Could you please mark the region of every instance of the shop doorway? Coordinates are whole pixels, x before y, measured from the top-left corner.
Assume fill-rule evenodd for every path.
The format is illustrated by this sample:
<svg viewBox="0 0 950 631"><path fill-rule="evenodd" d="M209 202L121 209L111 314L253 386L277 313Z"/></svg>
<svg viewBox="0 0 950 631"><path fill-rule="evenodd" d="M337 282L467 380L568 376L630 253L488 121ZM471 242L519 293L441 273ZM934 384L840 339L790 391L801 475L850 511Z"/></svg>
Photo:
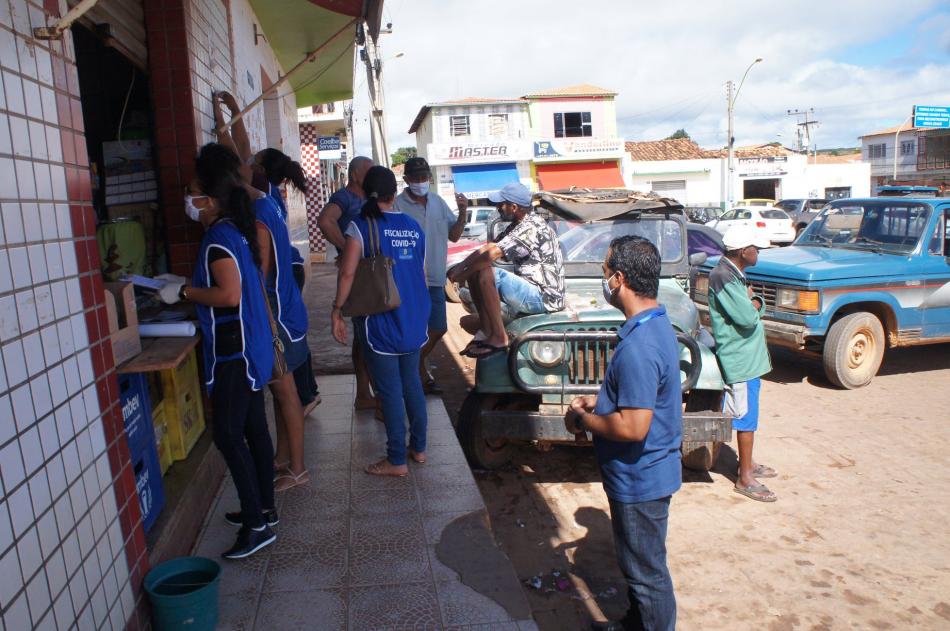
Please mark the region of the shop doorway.
<svg viewBox="0 0 950 631"><path fill-rule="evenodd" d="M768 179L747 179L743 181L743 199L772 199L776 200L780 199L780 179L776 178L770 178Z"/></svg>

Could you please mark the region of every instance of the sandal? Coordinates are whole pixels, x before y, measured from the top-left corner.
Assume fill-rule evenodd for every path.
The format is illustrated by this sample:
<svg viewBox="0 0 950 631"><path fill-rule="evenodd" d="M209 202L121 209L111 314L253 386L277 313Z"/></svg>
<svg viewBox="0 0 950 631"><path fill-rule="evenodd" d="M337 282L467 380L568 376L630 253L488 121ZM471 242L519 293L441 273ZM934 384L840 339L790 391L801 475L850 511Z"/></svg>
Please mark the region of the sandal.
<svg viewBox="0 0 950 631"><path fill-rule="evenodd" d="M408 452L409 457L415 462L419 464L425 464L427 459L426 458L425 452L417 452L411 449Z"/></svg>
<svg viewBox="0 0 950 631"><path fill-rule="evenodd" d="M749 498L757 501L769 503L777 501L777 496L772 492L763 484L758 484L750 487L743 487L735 486L734 491Z"/></svg>
<svg viewBox="0 0 950 631"><path fill-rule="evenodd" d="M288 470L275 478L274 492L282 492L301 485L308 484L310 481L308 470L304 469L301 473L295 475L292 471Z"/></svg>
<svg viewBox="0 0 950 631"><path fill-rule="evenodd" d="M478 348L484 347L486 345L484 340L476 339L472 339L458 354L461 356L469 356L469 353Z"/></svg>
<svg viewBox="0 0 950 631"><path fill-rule="evenodd" d="M388 460L384 459L382 460L368 465L363 469L367 474L386 477L404 477L408 476L408 468L404 471L394 471L396 465L392 465Z"/></svg>
<svg viewBox="0 0 950 631"><path fill-rule="evenodd" d="M752 471L752 475L757 478L774 478L778 476L778 473L772 468L768 466L761 464L757 464Z"/></svg>
<svg viewBox="0 0 950 631"><path fill-rule="evenodd" d="M472 349L472 351L466 352L464 356L475 359L487 357L494 354L507 351L509 347L508 345L500 346L495 346L487 343L483 343L478 345L476 349ZM476 351L482 351L480 352L474 352Z"/></svg>
<svg viewBox="0 0 950 631"><path fill-rule="evenodd" d="M319 405L322 403L322 399L318 394L313 401L312 401L304 407L303 414L305 418Z"/></svg>

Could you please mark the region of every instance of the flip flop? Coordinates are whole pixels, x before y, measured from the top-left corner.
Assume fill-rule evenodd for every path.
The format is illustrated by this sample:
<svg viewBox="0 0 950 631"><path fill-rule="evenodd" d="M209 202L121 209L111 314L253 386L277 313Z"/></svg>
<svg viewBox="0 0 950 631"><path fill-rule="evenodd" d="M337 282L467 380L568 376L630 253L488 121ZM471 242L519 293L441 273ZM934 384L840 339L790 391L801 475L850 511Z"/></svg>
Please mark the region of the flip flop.
<svg viewBox="0 0 950 631"><path fill-rule="evenodd" d="M477 359L480 358L487 357L496 353L507 351L509 347L508 345L500 346L496 346L488 344L482 344L478 347L484 351L484 352L477 353L471 352L465 354L466 357Z"/></svg>
<svg viewBox="0 0 950 631"><path fill-rule="evenodd" d="M299 486L309 483L310 480L308 470L304 469L300 474L294 474L289 470L275 478L274 491L277 492L282 492L290 489ZM280 483L284 480L289 480L289 483Z"/></svg>
<svg viewBox="0 0 950 631"><path fill-rule="evenodd" d="M778 473L772 468L768 466L761 464L757 464L753 470L752 475L757 478L773 478L777 477Z"/></svg>
<svg viewBox="0 0 950 631"><path fill-rule="evenodd" d="M386 471L385 467L389 466L389 467L393 466L386 459L378 462L372 463L364 468L365 473L376 476L387 477L404 477L408 476L408 470L401 473L397 473L389 471Z"/></svg>
<svg viewBox="0 0 950 631"><path fill-rule="evenodd" d="M772 492L763 484L759 484L752 486L743 488L736 486L734 487L734 491L751 499L757 501L769 503L777 501L777 496Z"/></svg>
<svg viewBox="0 0 950 631"><path fill-rule="evenodd" d="M488 346L483 340L474 340L474 339L468 343L463 350L458 353L461 357L462 356L470 357L469 353L474 349L483 347Z"/></svg>

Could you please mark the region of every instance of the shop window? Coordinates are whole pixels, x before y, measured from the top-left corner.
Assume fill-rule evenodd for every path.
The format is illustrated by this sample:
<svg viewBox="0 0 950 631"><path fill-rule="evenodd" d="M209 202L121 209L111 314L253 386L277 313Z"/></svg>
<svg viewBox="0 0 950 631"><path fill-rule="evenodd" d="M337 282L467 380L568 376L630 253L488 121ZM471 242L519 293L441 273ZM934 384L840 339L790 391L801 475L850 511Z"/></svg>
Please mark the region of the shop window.
<svg viewBox="0 0 950 631"><path fill-rule="evenodd" d="M567 112L565 113L555 113L554 117L555 137L559 138L566 137L592 137L592 131L591 112Z"/></svg>
<svg viewBox="0 0 950 631"><path fill-rule="evenodd" d="M454 137L461 136L466 136L470 135L470 125L469 116L465 115L460 116L450 116L450 135Z"/></svg>
<svg viewBox="0 0 950 631"><path fill-rule="evenodd" d="M488 116L489 130L490 137L508 137L508 114L491 114Z"/></svg>

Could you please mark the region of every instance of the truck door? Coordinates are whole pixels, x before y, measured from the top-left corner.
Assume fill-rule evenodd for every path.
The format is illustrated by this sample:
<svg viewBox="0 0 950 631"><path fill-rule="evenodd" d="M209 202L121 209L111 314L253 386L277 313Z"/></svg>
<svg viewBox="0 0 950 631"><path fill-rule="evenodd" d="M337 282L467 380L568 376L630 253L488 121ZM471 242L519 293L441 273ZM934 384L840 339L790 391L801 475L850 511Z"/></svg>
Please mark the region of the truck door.
<svg viewBox="0 0 950 631"><path fill-rule="evenodd" d="M926 292L921 306L924 310L923 319L924 324L922 334L924 338L936 339L945 338L950 339L950 205L944 205L939 211L934 232L929 245L926 260L926 274L925 278Z"/></svg>

